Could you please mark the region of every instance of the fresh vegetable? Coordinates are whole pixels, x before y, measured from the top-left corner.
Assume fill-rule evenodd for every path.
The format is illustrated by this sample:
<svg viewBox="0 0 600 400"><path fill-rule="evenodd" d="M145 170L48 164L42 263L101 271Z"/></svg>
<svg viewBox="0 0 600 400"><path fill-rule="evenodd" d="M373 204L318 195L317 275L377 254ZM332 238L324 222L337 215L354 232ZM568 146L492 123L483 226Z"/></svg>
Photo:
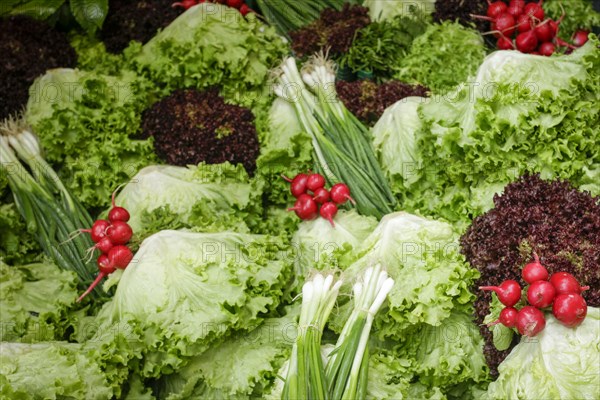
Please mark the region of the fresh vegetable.
<svg viewBox="0 0 600 400"><path fill-rule="evenodd" d="M489 26L484 20L472 18L472 15L480 15L487 14L488 17L495 18L501 14L507 12L508 6L504 1L496 1L492 2L478 1L445 0L447 1L435 1L435 11L433 14L433 22L440 23L444 21L457 22L466 27L470 28L475 27L478 31L483 32L489 31Z"/></svg>
<svg viewBox="0 0 600 400"><path fill-rule="evenodd" d="M408 52L414 39L425 32L427 24L423 19L416 19L409 16L397 16L391 19L373 22L358 30L347 52L342 55L339 60L340 69L349 69L355 73L370 73L378 80L391 78Z"/></svg>
<svg viewBox="0 0 600 400"><path fill-rule="evenodd" d="M371 80L360 80L349 82L340 80L336 82L336 90L340 99L348 109L363 123L370 126L378 122L385 109L402 99L408 98L410 96L416 96L427 97L429 90L425 86L408 84L395 80L391 80L378 84Z"/></svg>
<svg viewBox="0 0 600 400"><path fill-rule="evenodd" d="M26 264L38 261L42 250L34 235L27 231L26 223L23 220L14 202L8 202L0 205L0 259L9 264ZM0 169L0 179L7 176ZM3 196L3 198L10 197L7 192L7 196Z"/></svg>
<svg viewBox="0 0 600 400"><path fill-rule="evenodd" d="M318 213L318 208L317 204L310 195L306 194L301 194L297 199L294 205L294 207L288 208L288 211L294 211L299 218L303 220L311 220L317 217Z"/></svg>
<svg viewBox="0 0 600 400"><path fill-rule="evenodd" d="M233 164L242 164L250 175L254 172L259 151L258 137L253 123L254 117L250 110L239 106L227 104L215 89L202 92L191 89L177 90L153 105L144 112L142 119L142 136L145 138L154 137L154 148L160 159L169 164L183 166L205 162L209 164L219 164L227 161Z"/></svg>
<svg viewBox="0 0 600 400"><path fill-rule="evenodd" d="M565 181L544 181L537 175L527 175L506 186L502 195L494 197L495 208L476 218L461 239L461 250L471 265L482 273L478 285L487 285L506 279L513 279L521 274L521 266L529 261L533 251L542 257L540 261L548 272L552 274L563 272L571 274L579 281L591 287L585 294L589 306L596 306L600 300L599 281L596 272L599 254L594 250L600 243L600 205L597 198L576 189ZM492 335L487 327L481 327L481 333L486 339L486 357L492 371L505 358L512 347L505 352L497 352L492 343ZM475 303L478 324L482 323L484 318L489 312L489 296L481 296ZM559 294L561 285L554 286ZM577 290L579 283L570 287ZM560 273L553 280L558 278L565 275Z"/></svg>
<svg viewBox="0 0 600 400"><path fill-rule="evenodd" d="M568 327L575 327L581 324L584 320L587 314L588 309L587 304L581 295L573 293L566 294L559 294L554 301L552 308L552 312L556 319L564 325Z"/></svg>
<svg viewBox="0 0 600 400"><path fill-rule="evenodd" d="M0 363L3 367L0 373L0 393L4 398L19 399L39 398L50 399L63 398L109 399L113 398L113 392L96 360L89 358L80 344L61 342L49 342L34 344L0 342Z"/></svg>
<svg viewBox="0 0 600 400"><path fill-rule="evenodd" d="M580 47L584 45L587 42L588 38L590 32L585 30L579 30L573 34L572 39L573 43L576 47Z"/></svg>
<svg viewBox="0 0 600 400"><path fill-rule="evenodd" d="M271 25L275 26L279 34L286 36L289 40L289 32L297 30L308 25L317 19L324 9L329 9L340 10L344 4L344 0L304 0L302 4L290 3L286 3L276 0L256 0L262 14Z"/></svg>
<svg viewBox="0 0 600 400"><path fill-rule="evenodd" d="M554 287L550 282L546 281L537 281L532 283L527 290L527 300L529 304L538 308L544 308L548 307L552 304L554 300L556 295L556 291Z"/></svg>
<svg viewBox="0 0 600 400"><path fill-rule="evenodd" d="M499 286L480 286L479 289L482 290L490 290L495 292L499 299L501 303L508 307L511 307L518 303L521 298L521 288L518 282L511 280L507 280L502 282Z"/></svg>
<svg viewBox="0 0 600 400"><path fill-rule="evenodd" d="M531 337L535 336L539 333L545 328L546 322L543 312L537 308L533 306L525 306L518 311L516 322L516 327L518 331L521 335Z"/></svg>
<svg viewBox="0 0 600 400"><path fill-rule="evenodd" d="M335 203L331 202L327 202L321 205L319 212L321 216L322 217L329 221L334 228L335 226L333 219L337 215L338 209L338 208Z"/></svg>
<svg viewBox="0 0 600 400"><path fill-rule="evenodd" d="M78 278L74 272L62 270L55 265L48 262L23 265L8 265L0 260L0 311L0 324L2 328L0 332L0 342L36 342L58 340L64 339L66 335L66 330L73 321L73 317L69 312L74 303L77 293Z"/></svg>
<svg viewBox="0 0 600 400"><path fill-rule="evenodd" d="M600 116L595 105L599 101L598 88L600 65L600 51L597 38L590 34L590 41L569 55L546 58L510 51L500 51L490 54L479 68L477 75L473 80L477 85L466 84L448 96L417 106L417 113L405 117L418 131L400 129L378 145L385 149L387 145L398 147L397 140L409 141L401 146L415 151L398 153L393 159L381 162L384 170L404 168L404 176L396 173L392 187L404 209L445 218L452 221L467 221L493 207L493 194L500 193L505 186L527 171L540 172L544 179L557 178L568 179L574 185L595 195L600 194L598 175L600 171L600 155L592 150L598 140L599 131L592 128ZM564 110L579 110L575 114ZM521 118L516 115L528 115Z"/></svg>
<svg viewBox="0 0 600 400"><path fill-rule="evenodd" d="M71 234L81 226L88 226L92 225L90 215L64 185L56 173L48 164L42 156L38 139L22 119L9 118L0 127L0 152L3 161L0 165L0 170L7 176L9 185L19 212L26 223L27 230L34 235L46 255L62 269L75 272L78 276L80 285L84 285L92 280L93 263L84 261L86 249L92 247L91 240L82 235L72 238Z"/></svg>
<svg viewBox="0 0 600 400"><path fill-rule="evenodd" d="M590 30L595 26L600 26L600 12L592 6L592 2L585 0L570 0L567 2L560 0L545 0L542 5L547 16L558 21L565 12L566 14L560 25L560 35L565 38L570 38L577 31L581 29Z"/></svg>
<svg viewBox="0 0 600 400"><path fill-rule="evenodd" d="M329 200L330 196L330 192L326 188L322 187L315 190L313 196L313 200L319 204L323 204L327 202Z"/></svg>
<svg viewBox="0 0 600 400"><path fill-rule="evenodd" d="M315 57L305 67L301 76L296 65L295 59L290 57L285 60L278 71L277 85L274 90L277 95L293 104L298 119L305 130L310 133L313 140L313 148L319 171L324 175L329 184L343 182L351 188L357 205L357 210L362 214L380 217L391 210L395 202L389 187L378 164L368 137L368 131L338 100L333 92L335 79L332 63L321 55ZM286 90L291 87L298 88L300 97L296 98Z"/></svg>
<svg viewBox="0 0 600 400"><path fill-rule="evenodd" d="M102 308L87 332L90 343L103 343L98 357L110 357L111 352L121 353L120 359L112 361L112 370L123 364L142 377L155 377L172 372L185 364L189 358L200 354L236 329L252 329L259 325L263 318L279 306L283 290L287 286L292 260L286 254L286 247L280 238L227 231L216 233L204 233L164 230L145 239L140 246L129 266L121 273L114 296ZM115 332L127 333L125 343ZM124 378L119 374L110 381Z"/></svg>
<svg viewBox="0 0 600 400"><path fill-rule="evenodd" d="M426 18L435 10L434 3L437 4L436 0L418 0L414 1L404 0L391 1L387 0L365 0L363 4L369 9L370 18L376 21L391 19L399 15L406 15L411 16L414 18Z"/></svg>
<svg viewBox="0 0 600 400"><path fill-rule="evenodd" d="M332 201L338 204L345 204L349 200L354 204L355 202L350 195L350 190L346 184L342 183L338 183L331 187L330 193Z"/></svg>
<svg viewBox="0 0 600 400"><path fill-rule="evenodd" d="M534 261L529 263L525 265L522 271L522 278L526 283L531 284L537 281L545 281L549 279L549 274L546 268L540 263L538 255L534 252Z"/></svg>
<svg viewBox="0 0 600 400"><path fill-rule="evenodd" d="M290 191L294 197L298 197L301 195L306 193L307 189L307 183L308 175L303 173L299 173L292 179L286 179L290 184Z"/></svg>
<svg viewBox="0 0 600 400"><path fill-rule="evenodd" d="M394 78L404 82L420 84L430 88L433 93L445 93L474 75L485 56L485 48L481 36L474 30L463 26L455 22L446 21L440 24L433 24L428 26L426 31L413 41L409 52L394 75ZM453 70L452 74L445 72ZM440 43L445 43L441 47Z"/></svg>
<svg viewBox="0 0 600 400"><path fill-rule="evenodd" d="M588 286L581 287L579 283L575 277L571 274L567 272L561 271L553 274L550 278L550 282L556 290L557 295L563 294L567 294L572 293L577 294L581 294L582 291L590 289Z"/></svg>
<svg viewBox="0 0 600 400"><path fill-rule="evenodd" d="M326 366L325 375L328 387L329 398L336 399L366 399L368 373L369 355L368 344L370 332L374 319L394 284L394 280L382 269L381 264L375 266L366 269L360 280L353 285L354 304L352 313L341 332L334 349L329 356Z"/></svg>
<svg viewBox="0 0 600 400"><path fill-rule="evenodd" d="M223 4L203 3L187 10L140 48L132 49L128 58L128 66L160 87L165 95L179 89L191 88L205 90L215 86L219 87L219 94L229 103L251 108L255 112L257 107L266 109L273 99L267 91L266 85L268 70L277 64L288 50L286 45L272 27L265 26L252 12L245 17L238 14L231 15L232 10Z"/></svg>
<svg viewBox="0 0 600 400"><path fill-rule="evenodd" d="M488 391L483 398L492 400L514 398L540 399L545 398L584 399L596 397L598 385L600 385L600 366L597 361L600 356L600 349L596 346L598 338L598 325L600 321L600 308L589 308L586 320L575 329L564 326L552 316L548 315L545 330L533 339L523 338L499 367L500 377L489 385Z"/></svg>
<svg viewBox="0 0 600 400"><path fill-rule="evenodd" d="M289 32L292 50L297 57L302 58L311 56L315 53L324 50L332 57L340 56L348 51L353 42L356 32L370 23L370 19L368 15L368 9L357 4L352 4L346 3L338 10L331 8L324 9L317 20L297 30Z"/></svg>
<svg viewBox="0 0 600 400"><path fill-rule="evenodd" d="M334 281L334 276L330 274L324 276L318 272L312 279L305 282L302 288L302 305L298 327L298 334L292 349L288 370L281 398L283 400L291 400L308 398L323 399L328 398L327 394L328 390L326 377L321 356L321 339L326 322L335 304L342 281L338 280Z"/></svg>
<svg viewBox="0 0 600 400"><path fill-rule="evenodd" d="M28 90L34 80L48 69L60 67L74 67L77 57L65 34L50 27L47 23L23 16L14 16L1 18L3 9L0 9L0 53L2 57L0 65L0 120L19 113L27 102L29 94Z"/></svg>
<svg viewBox="0 0 600 400"><path fill-rule="evenodd" d="M324 187L326 183L325 179L322 174L315 173L308 175L306 182L306 189L314 192L316 190Z"/></svg>
<svg viewBox="0 0 600 400"><path fill-rule="evenodd" d="M141 114L154 90L148 83L129 71L123 71L118 77L72 69L54 69L37 79L31 88L26 114L26 120L38 135L49 162L54 163L60 176L64 177L67 188L87 207L108 207L112 191L123 182L128 180L142 167L152 163L155 158L151 142L131 139L139 129Z"/></svg>
<svg viewBox="0 0 600 400"><path fill-rule="evenodd" d="M517 321L518 313L519 311L513 307L504 307L500 313L499 322L503 324L505 326L509 328L513 328L517 326Z"/></svg>
<svg viewBox="0 0 600 400"><path fill-rule="evenodd" d="M254 209L255 200L261 192L250 183L246 172L241 165L233 166L228 163L211 165L205 164L187 168L163 165L150 166L143 169L123 188L116 198L116 203L127 209L130 214L129 225L140 239L164 229L175 228L191 228L207 232L225 230L248 231L245 220L256 216L261 217L260 211Z"/></svg>

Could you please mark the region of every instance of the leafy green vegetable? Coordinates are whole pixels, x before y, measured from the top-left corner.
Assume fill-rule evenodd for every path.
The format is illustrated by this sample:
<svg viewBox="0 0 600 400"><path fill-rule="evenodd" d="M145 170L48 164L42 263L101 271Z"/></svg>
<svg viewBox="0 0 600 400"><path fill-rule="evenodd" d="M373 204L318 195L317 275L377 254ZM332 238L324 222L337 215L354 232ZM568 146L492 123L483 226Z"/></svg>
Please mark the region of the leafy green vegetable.
<svg viewBox="0 0 600 400"><path fill-rule="evenodd" d="M121 324L129 326L131 344L116 338L113 344L105 337L107 349L102 352L115 351L124 346L123 352L132 356L143 343L143 360L132 369L143 377L156 377L182 367L189 357L195 356L207 350L217 341L234 329L252 329L259 325L262 316L272 311L278 306L291 269L291 260L280 238L237 233L230 231L209 234L165 230L151 236L143 242L129 266L122 275L114 296L100 311L95 323L100 337Z"/></svg>
<svg viewBox="0 0 600 400"><path fill-rule="evenodd" d="M26 118L40 138L48 160L60 166L59 173L66 185L86 207L103 207L109 204L111 194L119 185L133 176L142 167L152 163L155 159L151 142L146 140L135 140L131 138L137 133L140 124L141 112L146 106L153 92L149 83L124 70L120 76L110 76L97 73L70 69L54 69L38 79L31 88L26 114Z"/></svg>
<svg viewBox="0 0 600 400"><path fill-rule="evenodd" d="M546 58L510 51L499 51L488 56L479 69L472 84L467 83L448 95L419 106L420 123L414 123L414 130L390 130L391 134L387 138L380 133L379 147L385 150L388 146L398 148L398 142L414 135L416 141L415 152L399 152L397 159L383 158L383 168L394 176L393 187L403 207L455 221L466 220L491 208L493 196L527 170L540 173L543 179L558 177L568 179L582 190L587 190L594 194L600 193L600 154L595 150L599 137L600 112L596 105L600 99L599 91L600 52L597 38L592 34L590 42L570 55Z"/></svg>
<svg viewBox="0 0 600 400"><path fill-rule="evenodd" d="M281 174L292 177L299 173L308 171L312 165L312 145L310 137L301 127L295 114L293 106L284 100L277 98L270 107L269 112L257 119L257 130L261 147L261 152L257 161L256 179L264 186L264 192L271 204L278 205L285 205L290 203L291 197L289 190L289 183L282 179Z"/></svg>
<svg viewBox="0 0 600 400"><path fill-rule="evenodd" d="M81 345L61 342L48 342L36 344L28 344L0 342L0 397L15 399L54 399L61 398L105 400L113 398L113 393L98 365L83 352Z"/></svg>
<svg viewBox="0 0 600 400"><path fill-rule="evenodd" d="M438 92L443 93L453 88L474 74L486 55L485 45L479 32L463 26L456 22L446 21L440 24L431 24L423 34L417 37L412 43L409 53L402 61L393 78L403 81L422 84L432 89L434 93Z"/></svg>
<svg viewBox="0 0 600 400"><path fill-rule="evenodd" d="M77 297L77 277L73 272L61 270L51 263L41 263L18 266L9 266L0 260L0 327L0 341L25 342L34 342L61 339L64 334L63 330L68 323L68 317L67 313Z"/></svg>
<svg viewBox="0 0 600 400"><path fill-rule="evenodd" d="M567 1L557 0L547 0L542 4L547 17L557 20L562 16L564 9L565 16L560 25L559 32L559 36L568 41L575 32L580 29L590 30L596 26L600 26L600 13L594 9L591 1L587 0L571 0Z"/></svg>
<svg viewBox="0 0 600 400"><path fill-rule="evenodd" d="M437 327L455 311L469 312L474 298L470 291L470 287L479 274L465 262L463 256L459 254L458 235L450 224L420 217L403 212L399 212L385 216L374 230L353 253L355 261L345 272L347 283L366 266L381 262L396 283L389 295L389 311L380 313L374 324L377 334L380 338L389 337L401 341L404 336L404 330L422 322ZM348 304L345 304L331 326L338 331L345 320Z"/></svg>
<svg viewBox="0 0 600 400"><path fill-rule="evenodd" d="M15 202L0 205L0 259L11 264L25 264L37 260L41 251L39 245L34 237L28 232L25 224L17 210Z"/></svg>
<svg viewBox="0 0 600 400"><path fill-rule="evenodd" d="M399 15L404 16L413 16L420 17L431 14L436 9L434 8L435 0L396 0L392 1L388 0L364 0L364 6L368 8L371 19L375 21L391 19Z"/></svg>
<svg viewBox="0 0 600 400"><path fill-rule="evenodd" d="M155 165L143 168L121 191L116 199L116 204L127 209L131 217L128 222L137 236L143 237L160 230L184 227L204 231L216 231L223 230L248 231L243 219L249 215L261 211L253 209L254 202L261 194L250 182L247 174L242 165L234 166L228 163L218 164L203 164L189 168L164 165Z"/></svg>
<svg viewBox="0 0 600 400"><path fill-rule="evenodd" d="M142 47L138 54L131 56L129 63L134 70L146 77L169 93L175 89L192 87L200 89L216 85L220 85L220 94L233 103L251 108L257 104L268 105L271 98L266 91L265 83L269 69L285 54L287 48L273 28L266 26L252 13L244 17L236 11L220 4L206 3L189 9Z"/></svg>
<svg viewBox="0 0 600 400"><path fill-rule="evenodd" d="M335 219L335 228L327 220L320 218L310 221L305 221L299 224L298 229L292 239L291 245L296 253L295 262L295 276L300 286L311 270L327 270L333 268L344 269L349 266L349 256L353 250L359 247L367 236L373 231L377 224L377 220L373 217L361 216L354 210L348 211L340 210Z"/></svg>
<svg viewBox="0 0 600 400"><path fill-rule="evenodd" d="M70 9L76 21L81 25L83 29L89 32L93 32L101 28L108 12L108 0L69 0L70 4Z"/></svg>
<svg viewBox="0 0 600 400"><path fill-rule="evenodd" d="M261 325L249 332L237 332L220 344L213 347L201 355L192 358L188 364L174 374L163 377L161 381L161 397L170 400L193 398L260 398L264 391L269 391L276 379L279 369L288 358L297 332L297 318L299 314L299 307L290 307L285 317L265 319Z"/></svg>
<svg viewBox="0 0 600 400"><path fill-rule="evenodd" d="M425 31L427 26L424 20L399 15L389 19L374 22L359 30L348 52L341 56L339 63L342 68L350 68L353 72L366 71L371 72L376 78L390 78L402 63L414 39Z"/></svg>
<svg viewBox="0 0 600 400"><path fill-rule="evenodd" d="M600 365L598 361L600 356L599 341L600 308L588 307L588 313L582 324L576 328L565 327L551 315L546 315L546 325L543 331L533 339L523 338L499 367L499 379L490 384L485 399L533 399L550 398L591 399L597 397L597 390L600 385Z"/></svg>

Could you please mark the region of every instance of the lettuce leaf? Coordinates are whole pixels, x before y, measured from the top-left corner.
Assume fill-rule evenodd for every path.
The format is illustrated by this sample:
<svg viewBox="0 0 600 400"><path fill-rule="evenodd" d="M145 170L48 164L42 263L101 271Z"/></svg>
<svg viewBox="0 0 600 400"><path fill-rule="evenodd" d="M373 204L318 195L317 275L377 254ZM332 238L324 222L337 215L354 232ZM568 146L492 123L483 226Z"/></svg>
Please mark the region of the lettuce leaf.
<svg viewBox="0 0 600 400"><path fill-rule="evenodd" d="M396 16L400 15L417 16L430 15L435 9L435 0L365 0L363 5L369 9L370 18L374 21L391 19Z"/></svg>
<svg viewBox="0 0 600 400"><path fill-rule="evenodd" d="M37 79L30 89L30 96L26 112L26 119L40 139L48 161L57 167L61 179L72 193L87 207L103 207L109 205L111 193L122 183L128 180L142 167L152 163L155 159L151 141L131 139L138 133L142 111L146 106L153 91L148 83L127 70L118 76L112 76L72 69L54 69Z"/></svg>
<svg viewBox="0 0 600 400"><path fill-rule="evenodd" d="M189 228L200 231L218 231L227 229L244 232L249 231L243 218L260 211L254 208L255 203L260 203L260 191L252 185L245 170L241 164L236 166L227 163L210 165L202 163L195 167L191 166L187 168L167 165L153 165L141 169L122 190L116 198L116 203L129 211L131 216L128 222L138 237L144 237L161 230L168 229Z"/></svg>
<svg viewBox="0 0 600 400"><path fill-rule="evenodd" d="M412 134L416 139L416 153L398 153L398 158L392 162L383 159L385 169L392 172L394 189L404 209L456 221L467 221L491 208L493 196L526 171L541 173L543 179L559 178L567 179L582 190L587 190L594 194L600 194L600 154L596 150L600 132L596 127L600 124L600 111L597 105L600 100L600 51L597 38L592 34L588 43L568 56L542 57L512 51L496 51L486 58L471 83L467 82L446 97L432 100L418 107L422 129L415 122ZM382 136L380 147L398 146L397 142L411 137L410 132L391 128L389 137ZM398 172L399 166L410 166L411 176L404 176Z"/></svg>
<svg viewBox="0 0 600 400"><path fill-rule="evenodd" d="M444 94L474 74L486 55L486 51L483 39L478 31L463 26L457 22L445 21L443 23L430 25L425 32L414 40L407 55L402 61L394 78L403 81L421 84L431 89L435 93Z"/></svg>
<svg viewBox="0 0 600 400"><path fill-rule="evenodd" d="M573 399L592 399L597 398L600 385L600 347L600 309L588 306L588 313L582 324L576 328L565 327L550 314L546 314L546 325L543 331L534 338L529 339L524 337L500 365L498 379L490 384L485 399L533 399L550 398Z"/></svg>
<svg viewBox="0 0 600 400"><path fill-rule="evenodd" d="M10 264L24 264L39 261L42 250L34 236L27 232L27 227L16 207L14 202L5 203L0 205L0 260Z"/></svg>
<svg viewBox="0 0 600 400"><path fill-rule="evenodd" d="M107 400L113 398L113 393L98 365L83 352L81 345L61 342L48 342L36 344L29 344L0 342L0 397L15 399L78 399Z"/></svg>
<svg viewBox="0 0 600 400"><path fill-rule="evenodd" d="M287 51L287 47L273 28L265 25L252 13L244 17L235 9L214 3L203 3L186 11L142 47L137 54L130 54L128 64L134 70L148 78L167 93L177 88L205 88L216 85L220 86L220 94L233 103L251 108L258 104L266 105L270 103L272 97L267 93L265 85L269 69L280 60Z"/></svg>
<svg viewBox="0 0 600 400"><path fill-rule="evenodd" d="M166 230L153 235L144 241L129 266L122 275L113 298L103 306L94 322L97 327L96 334L101 336L123 322L130 330L132 343L115 343L116 349L123 345L125 356L137 363L132 356L141 346L144 359L131 367L143 377L157 377L165 373L171 373L185 364L189 358L202 353L233 330L252 329L259 325L262 318L278 306L291 269L291 259L286 248L280 238L227 231L216 233L200 233Z"/></svg>
<svg viewBox="0 0 600 400"><path fill-rule="evenodd" d="M21 342L35 342L62 339L69 324L69 312L78 296L77 289L77 276L72 272L62 270L50 263L41 263L18 266L10 266L0 260L0 327L0 341Z"/></svg>

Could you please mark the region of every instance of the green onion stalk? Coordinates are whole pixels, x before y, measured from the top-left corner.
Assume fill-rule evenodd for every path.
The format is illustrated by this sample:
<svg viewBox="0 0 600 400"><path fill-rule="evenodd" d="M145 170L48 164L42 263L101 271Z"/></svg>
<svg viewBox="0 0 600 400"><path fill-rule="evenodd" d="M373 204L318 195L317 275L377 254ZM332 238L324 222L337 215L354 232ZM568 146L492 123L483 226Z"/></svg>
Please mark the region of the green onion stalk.
<svg viewBox="0 0 600 400"><path fill-rule="evenodd" d="M326 377L328 384L329 399L358 400L364 400L366 396L369 354L368 349L368 341L373 320L394 285L394 280L378 265L370 267L363 273L362 280L353 285L354 307L350 317L344 326L334 349L330 354L326 367Z"/></svg>
<svg viewBox="0 0 600 400"><path fill-rule="evenodd" d="M321 352L321 339L325 324L333 308L342 283L341 279L334 283L333 274L325 277L321 274L316 274L302 286L302 304L299 322L298 336L294 344L289 362L288 370L282 394L282 400L302 400L306 399L325 400L329 399L325 374Z"/></svg>
<svg viewBox="0 0 600 400"><path fill-rule="evenodd" d="M326 8L341 9L345 1L343 0L306 0L300 1L278 0L256 0L262 14L268 22L276 28L279 33L289 39L289 32L294 31L309 24L319 18L321 11Z"/></svg>
<svg viewBox="0 0 600 400"><path fill-rule="evenodd" d="M72 235L80 229L91 227L93 222L88 212L71 194L63 184L56 173L43 158L38 139L29 129L22 119L9 118L0 125L0 171L6 175L18 210L26 223L27 230L35 236L46 255L52 259L60 268L75 272L79 278L80 287L85 287L93 281L97 268L93 260L86 261L86 256L94 245L88 235ZM95 298L99 298L100 294L94 293Z"/></svg>
<svg viewBox="0 0 600 400"><path fill-rule="evenodd" d="M380 218L394 210L396 200L376 158L368 129L351 113L347 109L339 99L335 89L335 64L321 54L312 58L305 66L301 75L292 56L287 58L275 73L277 80L275 93L294 106L298 120L305 131L311 135L318 171L323 173L330 185L340 182L347 184L356 203L357 211L364 215L370 215Z"/></svg>

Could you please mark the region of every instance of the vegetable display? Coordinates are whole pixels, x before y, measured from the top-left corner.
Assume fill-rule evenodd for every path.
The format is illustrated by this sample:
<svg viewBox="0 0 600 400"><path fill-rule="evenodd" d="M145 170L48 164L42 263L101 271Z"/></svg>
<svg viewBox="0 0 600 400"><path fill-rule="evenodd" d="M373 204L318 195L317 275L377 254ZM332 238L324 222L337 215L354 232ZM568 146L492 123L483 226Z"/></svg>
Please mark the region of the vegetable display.
<svg viewBox="0 0 600 400"><path fill-rule="evenodd" d="M0 9L0 125L0 399L187 400L192 399L389 400L595 399L598 393L600 348L600 107L600 18L589 0L366 1L200 0L55 0L9 0Z"/></svg>

